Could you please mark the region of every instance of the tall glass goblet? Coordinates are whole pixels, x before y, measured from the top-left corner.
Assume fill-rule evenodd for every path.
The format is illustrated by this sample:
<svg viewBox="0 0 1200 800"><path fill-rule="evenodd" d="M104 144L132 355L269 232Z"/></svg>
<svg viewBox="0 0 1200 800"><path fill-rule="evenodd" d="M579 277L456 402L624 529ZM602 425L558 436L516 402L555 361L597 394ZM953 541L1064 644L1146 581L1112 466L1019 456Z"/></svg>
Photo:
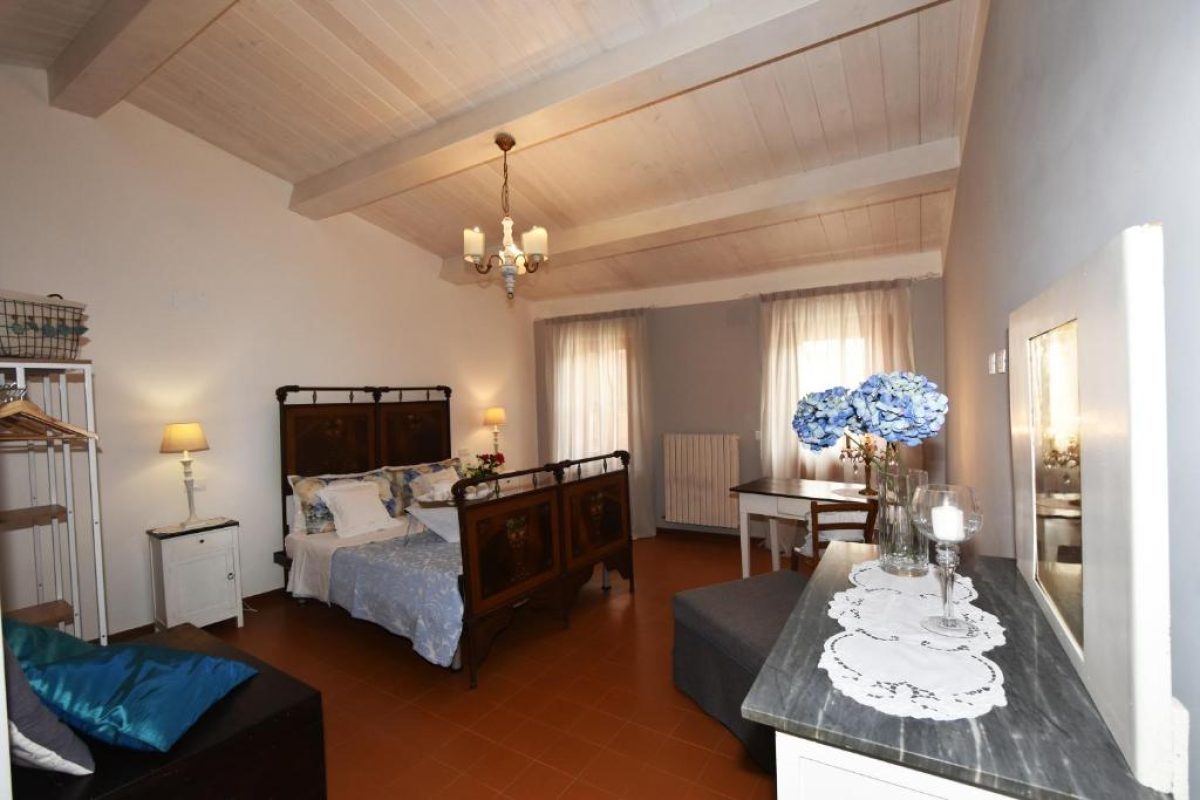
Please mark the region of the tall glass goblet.
<svg viewBox="0 0 1200 800"><path fill-rule="evenodd" d="M973 489L967 486L935 484L918 487L913 496L912 507L913 521L921 533L935 544L940 575L942 606L942 616L932 616L922 620L922 626L931 632L946 636L963 638L978 635L978 627L954 616L953 595L956 570L959 563L959 546L979 532L982 525L982 515L979 511Z"/></svg>

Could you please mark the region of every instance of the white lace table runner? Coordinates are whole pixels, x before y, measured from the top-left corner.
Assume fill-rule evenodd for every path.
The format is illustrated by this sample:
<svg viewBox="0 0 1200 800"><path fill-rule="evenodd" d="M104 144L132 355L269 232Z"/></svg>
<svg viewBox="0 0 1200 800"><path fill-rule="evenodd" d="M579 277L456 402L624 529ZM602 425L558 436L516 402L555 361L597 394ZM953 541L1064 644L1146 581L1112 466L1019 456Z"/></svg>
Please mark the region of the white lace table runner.
<svg viewBox="0 0 1200 800"><path fill-rule="evenodd" d="M849 577L852 587L833 596L827 612L846 630L827 639L818 667L826 670L835 688L857 701L888 714L925 719L948 720L978 717L1006 703L1001 669L982 653L1005 643L1004 630L996 617L970 603L978 596L969 577L957 577L954 596L956 614L979 627L979 636L964 639L940 636L925 630L920 623L923 618L941 613L940 587L935 568L922 577L899 577L883 572L876 560L856 564Z"/></svg>

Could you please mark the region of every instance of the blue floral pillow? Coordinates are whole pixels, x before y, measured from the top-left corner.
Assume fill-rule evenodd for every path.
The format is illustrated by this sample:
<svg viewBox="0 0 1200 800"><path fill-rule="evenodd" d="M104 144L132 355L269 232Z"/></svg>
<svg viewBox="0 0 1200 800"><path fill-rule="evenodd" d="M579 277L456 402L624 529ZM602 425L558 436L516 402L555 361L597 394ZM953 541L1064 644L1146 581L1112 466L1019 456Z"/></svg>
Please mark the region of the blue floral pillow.
<svg viewBox="0 0 1200 800"><path fill-rule="evenodd" d="M449 469L454 470L461 478L461 463L458 457L441 461L421 464L393 467L384 467L381 471L389 476L392 493L396 500L396 510L388 509L393 516L404 513L405 509L413 503L413 493L411 485L414 480L423 475Z"/></svg>
<svg viewBox="0 0 1200 800"><path fill-rule="evenodd" d="M401 511L404 506L399 506L393 491L393 486L386 468L369 472L351 475L328 475L311 477L289 476L289 482L298 501L298 513L302 519L305 532L310 534L331 532L336 529L332 512L320 495L321 490L334 483L348 481L362 481L376 483L380 498L391 516L396 516L398 507Z"/></svg>

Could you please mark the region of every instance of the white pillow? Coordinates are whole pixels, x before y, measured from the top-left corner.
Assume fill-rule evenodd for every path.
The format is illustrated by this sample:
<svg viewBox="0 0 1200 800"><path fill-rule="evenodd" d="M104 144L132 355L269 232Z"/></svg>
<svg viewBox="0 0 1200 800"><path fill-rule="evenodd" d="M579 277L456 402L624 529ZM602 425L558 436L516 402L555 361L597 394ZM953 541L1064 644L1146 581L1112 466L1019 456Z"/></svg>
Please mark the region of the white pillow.
<svg viewBox="0 0 1200 800"><path fill-rule="evenodd" d="M371 532L401 526L403 522L391 517L380 497L378 486L373 482L350 481L331 484L317 493L333 514L336 535L341 538L356 536Z"/></svg>
<svg viewBox="0 0 1200 800"><path fill-rule="evenodd" d="M306 480L305 476L295 475L287 475L288 486L292 488L291 501L291 518L289 524L289 533L303 534L308 532L301 501L295 490L296 483ZM372 470L367 472L339 474L328 474L317 476L310 476L332 483L340 483L349 482L369 475L379 470Z"/></svg>

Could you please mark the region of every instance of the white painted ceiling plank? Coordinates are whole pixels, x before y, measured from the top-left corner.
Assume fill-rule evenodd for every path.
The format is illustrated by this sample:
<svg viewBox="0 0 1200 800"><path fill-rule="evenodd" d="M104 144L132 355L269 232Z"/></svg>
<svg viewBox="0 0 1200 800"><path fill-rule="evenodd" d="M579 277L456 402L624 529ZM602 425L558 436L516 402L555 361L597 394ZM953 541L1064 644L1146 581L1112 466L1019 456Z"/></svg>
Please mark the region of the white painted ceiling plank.
<svg viewBox="0 0 1200 800"><path fill-rule="evenodd" d="M910 15L892 21L878 29L884 80L884 89L887 108L890 146L894 148L910 146L921 142L920 121L920 79L919 24L918 15Z"/></svg>
<svg viewBox="0 0 1200 800"><path fill-rule="evenodd" d="M955 181L960 157L957 139L949 139L758 183L745 187L556 233L549 264L558 269L598 258L673 244L691 239L776 224L833 210L917 195L946 188ZM441 274L445 279L457 282L471 281L474 269L455 254L445 259ZM873 242L868 221L865 247L870 248Z"/></svg>
<svg viewBox="0 0 1200 800"><path fill-rule="evenodd" d="M884 80L878 28L870 28L840 40L839 44L842 54L846 81L854 123L854 132L858 153L863 156L890 150L888 134L887 109L884 93Z"/></svg>
<svg viewBox="0 0 1200 800"><path fill-rule="evenodd" d="M724 3L672 27L624 45L434 126L295 185L291 208L315 219L339 213L491 160L494 156L493 133L505 128L528 147L596 123L814 45L845 32L909 12L925 4L924 0L877 0L869 4L819 0L759 0L753 3Z"/></svg>
<svg viewBox="0 0 1200 800"><path fill-rule="evenodd" d="M950 0L922 11L918 14L920 37L920 76L921 130L922 142L940 139L954 134L958 54L958 41L960 0Z"/></svg>
<svg viewBox="0 0 1200 800"><path fill-rule="evenodd" d="M171 0L110 0L83 27L48 68L50 102L54 106L96 118L124 98L189 41L230 7L234 0L192 0L182 3Z"/></svg>

